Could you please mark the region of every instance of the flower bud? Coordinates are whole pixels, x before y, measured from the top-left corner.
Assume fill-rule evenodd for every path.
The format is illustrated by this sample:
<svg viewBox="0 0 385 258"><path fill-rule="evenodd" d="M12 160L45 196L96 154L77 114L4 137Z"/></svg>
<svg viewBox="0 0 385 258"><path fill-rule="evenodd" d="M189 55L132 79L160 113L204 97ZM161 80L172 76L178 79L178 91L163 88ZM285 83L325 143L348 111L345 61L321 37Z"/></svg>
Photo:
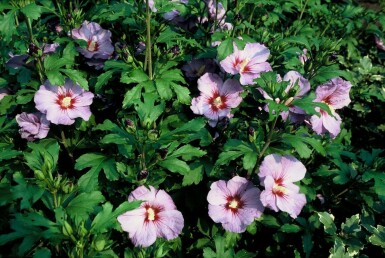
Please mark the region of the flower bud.
<svg viewBox="0 0 385 258"><path fill-rule="evenodd" d="M42 171L39 170L35 170L34 173L36 178L40 180L44 180L45 178L45 177Z"/></svg>
<svg viewBox="0 0 385 258"><path fill-rule="evenodd" d="M66 236L71 236L73 234L73 230L70 224L66 221L64 221L64 224L62 229L62 233Z"/></svg>
<svg viewBox="0 0 385 258"><path fill-rule="evenodd" d="M143 170L141 171L140 171L138 175L138 179L139 181L143 180L147 178L149 173L148 170Z"/></svg>
<svg viewBox="0 0 385 258"><path fill-rule="evenodd" d="M33 56L33 55L38 53L39 47L37 47L34 43L30 43L29 46L28 50L28 54L31 56Z"/></svg>
<svg viewBox="0 0 385 258"><path fill-rule="evenodd" d="M161 158L163 159L167 156L168 150L169 149L166 148L158 150L158 154L159 153Z"/></svg>

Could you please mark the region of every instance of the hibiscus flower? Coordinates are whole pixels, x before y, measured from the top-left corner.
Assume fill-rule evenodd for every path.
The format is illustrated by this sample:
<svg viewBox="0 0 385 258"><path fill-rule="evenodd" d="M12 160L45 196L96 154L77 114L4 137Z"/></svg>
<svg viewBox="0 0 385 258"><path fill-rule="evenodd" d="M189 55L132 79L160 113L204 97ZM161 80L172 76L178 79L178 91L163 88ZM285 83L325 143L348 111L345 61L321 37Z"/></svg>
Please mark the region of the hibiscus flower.
<svg viewBox="0 0 385 258"><path fill-rule="evenodd" d="M258 43L247 43L244 50L238 50L237 46L234 43L234 53L230 55L220 62L221 67L228 73L233 74L240 74L240 84L245 85L253 84L253 80L259 77L260 73L270 71L272 70L270 64L266 61L270 54L270 50L263 45Z"/></svg>
<svg viewBox="0 0 385 258"><path fill-rule="evenodd" d="M54 86L47 80L35 94L34 99L37 109L44 114L46 114L47 119L54 124L70 125L74 123L76 118L80 117L87 121L88 121L91 115L90 105L92 104L94 94L83 89L79 85L75 84L70 80L66 79L64 86Z"/></svg>
<svg viewBox="0 0 385 258"><path fill-rule="evenodd" d="M16 116L16 120L19 126L20 126L20 130L19 131L21 135L21 138L26 139L29 141L33 141L36 139L42 139L46 137L48 133L50 128L49 129L50 122L47 120L45 115L39 112L37 113L31 113L29 114L25 112L22 113L17 115Z"/></svg>
<svg viewBox="0 0 385 258"><path fill-rule="evenodd" d="M72 30L72 38L84 40L87 43L86 48L82 48L78 47L77 50L87 58L105 59L109 59L113 52L114 52L114 48L111 42L111 32L108 30L102 29L98 23L92 22L84 21L80 28Z"/></svg>
<svg viewBox="0 0 385 258"><path fill-rule="evenodd" d="M202 94L199 97L193 98L192 102L191 109L194 113L206 116L209 120L210 126L214 127L220 119L227 117L231 118L230 109L237 107L241 103L242 99L239 94L242 90L241 86L236 80L232 79L228 79L223 83L222 79L218 75L210 73L205 73L198 81L198 88Z"/></svg>
<svg viewBox="0 0 385 258"><path fill-rule="evenodd" d="M340 133L341 117L334 110L340 109L348 105L351 101L349 95L350 88L352 87L351 83L340 78L335 78L324 84L317 87L316 92L316 98L313 102L321 102L326 103L329 107L331 111L332 115L330 115L324 110L317 108L315 109L319 112L319 116L313 115L310 119L310 123L314 131L318 134L323 134L329 132L332 138L334 138Z"/></svg>
<svg viewBox="0 0 385 258"><path fill-rule="evenodd" d="M242 177L236 176L228 181L220 180L213 183L207 197L209 204L209 215L216 223L221 223L225 230L237 233L241 233L245 231L247 226L253 222L255 218L258 218L263 214L264 208L260 200L260 190L257 188L249 181Z"/></svg>
<svg viewBox="0 0 385 258"><path fill-rule="evenodd" d="M129 237L135 246L147 247L155 243L157 236L169 240L176 238L182 231L184 224L184 220L181 212L177 210L172 198L163 190L158 190L151 186L148 190L145 186L141 186L132 191L128 198L128 201L141 200L143 201L139 208L129 211L117 217L117 219L123 230L129 233Z"/></svg>
<svg viewBox="0 0 385 258"><path fill-rule="evenodd" d="M265 157L259 169L259 175L261 183L265 188L261 194L261 201L263 205L277 212L278 210L288 212L292 218L296 218L300 213L303 207L306 203L306 199L305 195L299 192L299 187L292 183L298 181L304 178L306 171L306 169L302 163L292 156L281 156L277 154L272 154Z"/></svg>

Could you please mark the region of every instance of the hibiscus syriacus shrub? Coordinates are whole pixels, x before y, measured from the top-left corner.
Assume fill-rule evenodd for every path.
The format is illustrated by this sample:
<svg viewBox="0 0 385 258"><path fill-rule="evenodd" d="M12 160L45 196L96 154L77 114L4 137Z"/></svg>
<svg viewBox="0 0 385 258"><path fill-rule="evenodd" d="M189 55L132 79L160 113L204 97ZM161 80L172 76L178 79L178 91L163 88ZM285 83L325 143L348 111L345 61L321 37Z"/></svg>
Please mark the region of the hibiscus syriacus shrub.
<svg viewBox="0 0 385 258"><path fill-rule="evenodd" d="M385 203L384 112L385 16L379 4L361 5L348 1L177 0L87 1L63 1L26 0L0 3L0 52L0 210L0 257L334 257L376 257L384 255L385 239L384 219Z"/></svg>

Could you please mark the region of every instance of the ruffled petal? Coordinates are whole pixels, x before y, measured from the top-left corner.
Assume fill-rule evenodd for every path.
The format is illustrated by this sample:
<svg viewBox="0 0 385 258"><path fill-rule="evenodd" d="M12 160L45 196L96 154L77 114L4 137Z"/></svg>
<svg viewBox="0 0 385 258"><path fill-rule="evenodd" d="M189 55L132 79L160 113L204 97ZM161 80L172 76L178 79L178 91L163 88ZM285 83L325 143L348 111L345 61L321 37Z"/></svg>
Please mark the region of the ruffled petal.
<svg viewBox="0 0 385 258"><path fill-rule="evenodd" d="M181 212L177 210L167 210L165 211L157 213L159 217L155 223L157 231L157 235L158 237L162 237L168 240L170 240L176 238L181 232L184 226L184 219Z"/></svg>
<svg viewBox="0 0 385 258"><path fill-rule="evenodd" d="M210 204L215 205L225 205L227 202L227 197L232 195L231 194L230 190L227 187L226 183L224 180L220 180L211 184L210 190L207 197L207 200Z"/></svg>

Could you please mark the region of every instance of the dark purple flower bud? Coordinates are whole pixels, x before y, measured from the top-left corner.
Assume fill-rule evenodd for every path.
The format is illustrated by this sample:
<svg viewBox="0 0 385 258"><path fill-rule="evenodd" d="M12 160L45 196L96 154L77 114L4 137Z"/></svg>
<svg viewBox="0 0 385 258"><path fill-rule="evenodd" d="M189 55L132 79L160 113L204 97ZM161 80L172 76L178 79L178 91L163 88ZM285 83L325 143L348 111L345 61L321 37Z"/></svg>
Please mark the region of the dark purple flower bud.
<svg viewBox="0 0 385 258"><path fill-rule="evenodd" d="M158 152L160 156L162 159L166 158L166 157L168 153L168 149L166 148L158 150Z"/></svg>
<svg viewBox="0 0 385 258"><path fill-rule="evenodd" d="M134 122L130 119L126 119L125 122L126 122L126 126L131 127L135 127L135 126Z"/></svg>
<svg viewBox="0 0 385 258"><path fill-rule="evenodd" d="M140 171L138 175L138 179L139 181L143 180L147 178L149 173L148 170L143 170L141 171Z"/></svg>
<svg viewBox="0 0 385 258"><path fill-rule="evenodd" d="M250 126L248 129L248 133L250 136L254 136L255 132L255 129L254 128Z"/></svg>
<svg viewBox="0 0 385 258"><path fill-rule="evenodd" d="M180 53L180 49L178 45L174 45L170 50L171 53L173 53L173 57L179 54Z"/></svg>
<svg viewBox="0 0 385 258"><path fill-rule="evenodd" d="M39 47L37 47L34 43L30 43L29 45L28 54L31 56L33 56L35 53L36 55L39 49Z"/></svg>

